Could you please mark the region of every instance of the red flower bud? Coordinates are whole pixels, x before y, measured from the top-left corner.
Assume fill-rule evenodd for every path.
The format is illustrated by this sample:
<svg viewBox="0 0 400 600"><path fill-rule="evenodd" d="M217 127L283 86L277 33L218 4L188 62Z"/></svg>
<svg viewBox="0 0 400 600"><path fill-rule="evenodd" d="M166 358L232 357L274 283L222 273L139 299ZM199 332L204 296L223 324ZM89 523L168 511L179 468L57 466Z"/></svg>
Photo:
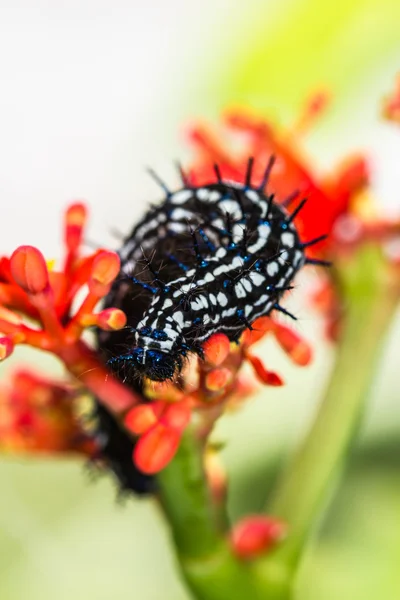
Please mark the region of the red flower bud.
<svg viewBox="0 0 400 600"><path fill-rule="evenodd" d="M150 474L155 474L164 468L172 459L178 448L180 440L180 433L175 429L170 428L160 423L158 423L142 436L139 440L133 452L133 459L135 464L143 473Z"/></svg>
<svg viewBox="0 0 400 600"><path fill-rule="evenodd" d="M14 345L11 339L7 337L1 337L0 340L0 361L1 361L5 359L9 356L10 356L13 351L14 347Z"/></svg>
<svg viewBox="0 0 400 600"><path fill-rule="evenodd" d="M100 298L108 293L109 287L110 285L117 276L120 268L120 260L117 253L109 251L101 251L96 257L93 262L91 276L88 282L89 290Z"/></svg>
<svg viewBox="0 0 400 600"><path fill-rule="evenodd" d="M224 362L228 355L230 351L230 342L227 336L221 333L218 333L213 335L203 344L204 360L210 364L214 366L219 366Z"/></svg>
<svg viewBox="0 0 400 600"><path fill-rule="evenodd" d="M232 374L230 370L226 368L220 368L213 370L206 375L205 384L208 390L213 391L220 391L224 389L232 380Z"/></svg>
<svg viewBox="0 0 400 600"><path fill-rule="evenodd" d="M188 404L183 402L179 402L169 405L168 404L161 417L160 422L167 426L177 430L178 431L182 431L190 421L191 413L190 409Z"/></svg>
<svg viewBox="0 0 400 600"><path fill-rule="evenodd" d="M289 356L296 365L305 366L311 362L312 356L312 350L308 343L299 336L299 335L289 328L280 324L276 324L274 331L275 336L278 342L283 349Z"/></svg>
<svg viewBox="0 0 400 600"><path fill-rule="evenodd" d="M65 216L65 243L68 250L76 250L82 242L83 229L86 223L87 215L87 210L84 204L80 202L76 202L68 207Z"/></svg>
<svg viewBox="0 0 400 600"><path fill-rule="evenodd" d="M251 559L261 555L267 551L283 538L286 532L287 528L283 522L271 517L267 517L255 515L246 517L237 523L234 527L231 534L231 542L234 553L239 557L243 559Z"/></svg>
<svg viewBox="0 0 400 600"><path fill-rule="evenodd" d="M155 402L150 404L142 404L131 409L127 414L124 421L128 430L137 435L140 435L146 432L156 424L163 409L162 403L157 403Z"/></svg>
<svg viewBox="0 0 400 600"><path fill-rule="evenodd" d="M251 364L255 372L258 377L264 384L272 386L282 386L284 382L278 374L272 371L267 370L260 359L252 355L248 354L247 358Z"/></svg>
<svg viewBox="0 0 400 600"><path fill-rule="evenodd" d="M30 294L38 294L47 290L49 286L49 277L46 262L42 254L37 248L30 246L21 246L15 250L10 259L10 266L12 275L17 284L25 291Z"/></svg>
<svg viewBox="0 0 400 600"><path fill-rule="evenodd" d="M126 324L127 318L125 314L122 310L115 308L109 308L100 312L96 317L97 325L102 329L108 331L119 330L123 328Z"/></svg>
<svg viewBox="0 0 400 600"><path fill-rule="evenodd" d="M251 346L262 338L267 332L272 330L274 326L274 323L271 318L267 317L260 317L256 319L252 325L252 329L246 329L243 334L241 339L242 343L246 346Z"/></svg>

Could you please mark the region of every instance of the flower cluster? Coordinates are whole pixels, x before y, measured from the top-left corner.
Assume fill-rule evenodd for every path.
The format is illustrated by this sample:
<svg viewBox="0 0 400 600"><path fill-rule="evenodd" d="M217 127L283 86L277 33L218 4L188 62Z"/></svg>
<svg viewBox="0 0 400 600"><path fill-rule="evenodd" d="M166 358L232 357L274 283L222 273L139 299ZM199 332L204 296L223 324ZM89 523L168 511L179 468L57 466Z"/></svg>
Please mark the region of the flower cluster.
<svg viewBox="0 0 400 600"><path fill-rule="evenodd" d="M253 345L265 335L271 335L295 364L303 366L311 362L312 354L309 344L290 328L274 318L261 317L245 332L237 345L220 333L213 336L203 345L204 359L192 358L185 367L179 382L158 383L146 381L140 396L112 375L100 355L82 336L86 329L96 327L107 331L122 329L126 324L125 314L117 308L97 309L119 273L119 258L116 253L101 249L85 256L81 248L87 212L83 203L73 203L66 212L64 228L65 256L61 270L53 267L35 247L21 246L9 257L0 259L0 359L6 359L18 344L26 344L52 353L62 361L73 378L74 383L60 384L23 372L15 373L11 387L5 386L0 390L0 444L9 449L94 451L94 445L77 421L72 407L76 398L89 393L109 411L133 442L133 461L140 471L147 474L157 473L174 457L186 426L193 422L199 439L205 439L219 416L230 406L238 403L254 389L254 383L241 371L244 364L250 365L258 380L271 387L284 384L280 375L268 369L252 351ZM241 140L241 147L235 152L205 125L192 127L189 138L196 149L196 157L187 173L192 185L200 185L214 179L214 164L218 163L223 179L243 181L250 155L254 157L253 176L255 184L261 182L266 164L273 154L277 163L270 175L270 188L278 201L290 201L294 191L309 199L295 220L303 240L312 239L322 232L330 234L311 248L327 261L346 255L368 239L388 240L399 234L399 224L370 218L370 201L361 193L368 181L368 171L365 159L358 155L347 158L330 177L319 177L310 166L300 148L301 137L326 105L327 97L320 93L308 103L292 131L282 131L277 125L244 111L231 112L224 117L228 132ZM322 288L313 298L327 314L330 336L336 335L340 312L337 290L328 276L324 276ZM398 90L386 101L385 113L394 119L398 113Z"/></svg>
<svg viewBox="0 0 400 600"><path fill-rule="evenodd" d="M91 456L96 452L95 443L82 429L74 401L78 390L77 386L50 380L26 369L18 369L12 376L8 382L0 387L0 447L3 452L12 453L65 453L76 452Z"/></svg>
<svg viewBox="0 0 400 600"><path fill-rule="evenodd" d="M95 327L108 331L122 329L126 323L125 313L115 307L97 311L98 303L106 296L119 272L119 258L116 253L101 249L87 256L82 256L81 248L87 211L83 204L75 203L68 208L65 215L64 234L66 253L62 270L58 270L48 263L38 249L30 246L20 246L9 258L3 257L0 262L0 330L3 335L0 339L1 360L7 358L18 344L25 344L52 353L63 362L73 379L66 384L43 379L24 371L17 371L12 378L12 385L2 388L0 443L2 447L14 451L27 449L45 451L91 451L94 458L98 456L95 438L89 443L88 433L76 417L74 406L76 399L90 392L138 442L133 445L133 461L142 473L153 474L163 468L174 456L184 429L195 414L200 414L199 435L205 435L227 404L250 393L255 387L238 372L247 360L261 382L271 386L283 385L282 377L265 367L260 359L250 352L250 347L266 333L271 333L295 364L306 365L311 361L311 350L307 343L289 328L268 318L261 318L243 335L240 344L231 344L225 335L216 334L204 344L204 360L193 359L188 365L179 386L172 382L161 384L148 381L144 388L144 397L139 396L112 375L97 351L82 338L85 329ZM83 288L85 297L79 299Z"/></svg>
<svg viewBox="0 0 400 600"><path fill-rule="evenodd" d="M96 313L96 307L101 299L107 294L114 279L119 271L119 258L117 254L104 250L99 250L85 257L81 257L81 246L86 217L86 207L80 203L70 205L65 215L64 236L66 251L62 270L58 270L46 262L39 249L29 246L22 246L16 249L10 258L2 257L0 261L0 330L3 335L0 339L0 359L6 359L18 344L25 344L51 353L60 358L74 378L75 386L54 383L23 372L16 372L13 377L13 386L2 388L2 406L7 405L7 417L2 424L1 444L6 439L13 439L12 447L17 447L16 441L18 426L22 421L31 422L31 432L38 426L41 431L37 446L46 449L43 421L47 422L48 449L67 447L67 437L71 442L70 449L74 449L78 436L64 436L72 427L72 401L81 392L89 390L114 412L119 412L130 407L138 401L133 393L112 377L97 354L82 338L83 330L95 326L109 331L124 327L126 319L122 311L110 308ZM74 301L83 287L86 293L78 309L74 311ZM39 416L39 404L42 409L40 424L32 418L36 408ZM66 418L65 428L58 427L62 414ZM22 438L27 429L21 428ZM8 434L4 429L8 422ZM55 428L50 432L52 422Z"/></svg>
<svg viewBox="0 0 400 600"><path fill-rule="evenodd" d="M254 385L240 371L245 361L249 362L259 381L266 385L273 386L283 386L283 379L276 373L267 369L261 360L251 352L251 347L266 334L270 333L295 364L302 366L309 364L312 354L310 346L290 328L267 317L261 317L252 324L253 329L245 331L239 343L231 343L225 334L215 334L205 342L203 347L204 355L203 360L193 359L188 365L179 384L148 382L145 388L145 394L152 402L139 405L130 410L125 417L125 425L135 436L140 436L134 451L134 461L143 473L155 473L162 469L173 457L178 447L181 435L194 413L199 419L197 433L200 438L206 438L216 418L228 407L240 401L254 390Z"/></svg>

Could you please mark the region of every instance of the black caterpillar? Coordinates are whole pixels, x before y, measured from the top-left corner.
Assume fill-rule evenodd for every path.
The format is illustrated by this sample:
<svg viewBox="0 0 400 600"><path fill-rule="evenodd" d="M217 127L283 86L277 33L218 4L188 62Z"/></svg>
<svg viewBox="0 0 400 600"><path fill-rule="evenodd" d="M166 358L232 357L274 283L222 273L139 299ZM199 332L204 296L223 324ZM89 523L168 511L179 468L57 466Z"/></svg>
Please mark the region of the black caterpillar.
<svg viewBox="0 0 400 600"><path fill-rule="evenodd" d="M160 205L153 206L125 240L120 250L121 272L106 300L108 306L120 307L128 316L128 327L120 332L99 334L99 346L108 353L108 363L124 381L133 386L136 376L144 376L156 381L172 379L180 372L185 357L191 352L202 356L201 344L215 332L223 332L232 341L237 341L244 330L251 327L256 318L277 310L294 317L279 304L281 296L288 290L295 275L305 263L322 264L326 263L305 257L306 247L321 241L325 235L305 243L300 240L293 220L307 201L302 200L290 215L286 209L298 194L294 193L284 202L279 204L265 190L274 161L271 156L260 185L256 188L251 184L253 161L250 157L243 184L222 180L219 168L215 166L216 182L192 188L182 172L183 189L173 193L153 174L165 191L166 197Z"/></svg>
<svg viewBox="0 0 400 600"><path fill-rule="evenodd" d="M156 479L152 476L142 473L136 466L132 458L135 442L129 434L110 411L99 402L95 401L92 417L96 419L96 431L94 438L98 447L97 456L94 457L94 463L98 460L105 462L108 468L113 474L119 486L119 494L122 496L130 491L134 492L138 495L144 495L152 493L156 491L157 487Z"/></svg>

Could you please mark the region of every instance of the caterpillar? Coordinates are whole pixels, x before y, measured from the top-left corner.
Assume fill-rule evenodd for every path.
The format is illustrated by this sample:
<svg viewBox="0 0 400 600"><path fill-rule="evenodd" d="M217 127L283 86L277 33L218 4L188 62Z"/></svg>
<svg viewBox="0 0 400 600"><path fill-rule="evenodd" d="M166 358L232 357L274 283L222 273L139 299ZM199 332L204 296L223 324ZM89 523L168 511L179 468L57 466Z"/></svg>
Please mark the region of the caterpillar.
<svg viewBox="0 0 400 600"><path fill-rule="evenodd" d="M133 229L118 251L121 261L121 272L106 301L107 306L121 307L128 316L128 327L120 332L99 334L100 347L112 354L107 363L129 384L140 376L159 381L174 379L181 371L185 358L192 353L202 357L202 345L213 333L225 333L231 341L238 341L242 333L259 317L278 310L295 319L280 303L281 296L291 288L294 277L306 263L321 264L325 262L305 257L305 248L322 240L326 235L307 242L300 240L294 221L306 202L303 198L290 214L287 209L298 196L295 191L282 203L277 203L273 195L266 192L268 181L275 159L272 155L267 165L260 185L252 186L253 157L249 159L243 183L223 180L218 165L214 167L216 180L206 185L192 187L181 169L183 187L174 193L152 172L165 194L164 200L151 208Z"/></svg>
<svg viewBox="0 0 400 600"><path fill-rule="evenodd" d="M157 486L155 478L149 475L142 473L136 466L132 458L135 442L129 434L110 411L103 405L94 399L94 404L92 416L96 420L95 428L94 439L98 448L96 456L92 459L94 463L105 463L111 473L118 484L119 494L121 497L130 491L140 495L146 495L155 492Z"/></svg>

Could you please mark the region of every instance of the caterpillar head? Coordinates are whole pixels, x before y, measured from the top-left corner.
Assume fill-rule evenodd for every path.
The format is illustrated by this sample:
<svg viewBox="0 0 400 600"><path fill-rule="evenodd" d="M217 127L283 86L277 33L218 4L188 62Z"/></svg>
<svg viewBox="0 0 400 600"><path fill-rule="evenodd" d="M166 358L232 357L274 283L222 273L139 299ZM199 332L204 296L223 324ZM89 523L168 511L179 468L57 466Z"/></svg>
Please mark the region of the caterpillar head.
<svg viewBox="0 0 400 600"><path fill-rule="evenodd" d="M136 370L139 375L144 376L154 381L163 381L173 379L178 367L176 357L160 349L148 349L137 347L132 351L132 355L135 365Z"/></svg>
<svg viewBox="0 0 400 600"><path fill-rule="evenodd" d="M118 371L123 371L132 370L140 377L145 377L154 381L161 381L172 380L181 368L182 362L179 356L175 356L160 349L135 347L129 353L112 358L108 362L110 366Z"/></svg>

